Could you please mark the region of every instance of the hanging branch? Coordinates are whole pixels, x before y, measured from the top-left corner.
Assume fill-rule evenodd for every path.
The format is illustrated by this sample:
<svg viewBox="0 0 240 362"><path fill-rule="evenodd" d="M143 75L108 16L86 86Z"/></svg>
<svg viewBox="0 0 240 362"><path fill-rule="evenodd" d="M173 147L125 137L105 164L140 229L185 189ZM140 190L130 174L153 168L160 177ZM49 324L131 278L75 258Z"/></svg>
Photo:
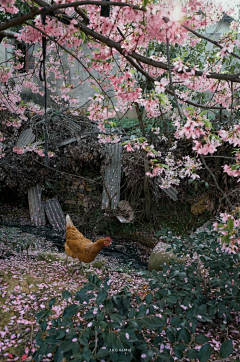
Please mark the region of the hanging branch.
<svg viewBox="0 0 240 362"><path fill-rule="evenodd" d="M215 176L211 170L207 165L205 160L203 156L201 154L199 155L201 160L205 167L211 175L214 181L217 188L222 194L226 200L227 203L231 210L232 209L234 208L232 204L227 196L227 195L220 187Z"/></svg>

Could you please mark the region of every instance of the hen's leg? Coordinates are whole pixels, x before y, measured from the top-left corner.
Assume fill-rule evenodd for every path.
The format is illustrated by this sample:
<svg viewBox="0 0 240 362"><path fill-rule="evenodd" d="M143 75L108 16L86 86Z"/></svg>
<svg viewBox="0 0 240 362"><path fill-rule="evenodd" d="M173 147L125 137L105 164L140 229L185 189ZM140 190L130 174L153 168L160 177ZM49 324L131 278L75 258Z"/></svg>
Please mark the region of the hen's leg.
<svg viewBox="0 0 240 362"><path fill-rule="evenodd" d="M83 265L81 260L80 260L82 271L85 271L83 269Z"/></svg>
<svg viewBox="0 0 240 362"><path fill-rule="evenodd" d="M64 264L66 266L67 265L68 255L66 253L66 256Z"/></svg>

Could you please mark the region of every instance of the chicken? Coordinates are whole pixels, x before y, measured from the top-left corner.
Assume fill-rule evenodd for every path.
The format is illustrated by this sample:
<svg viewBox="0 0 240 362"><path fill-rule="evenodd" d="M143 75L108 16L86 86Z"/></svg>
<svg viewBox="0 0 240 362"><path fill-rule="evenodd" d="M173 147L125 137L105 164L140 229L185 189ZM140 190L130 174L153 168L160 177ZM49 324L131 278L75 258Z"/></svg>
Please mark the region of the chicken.
<svg viewBox="0 0 240 362"><path fill-rule="evenodd" d="M93 243L92 241L84 237L82 233L80 233L74 225L69 215L66 215L66 241L65 246L66 258L65 263L66 265L68 256L79 259L83 270L82 262L89 263L93 261L102 249L104 246L108 246L112 242L111 238L107 237L100 239Z"/></svg>

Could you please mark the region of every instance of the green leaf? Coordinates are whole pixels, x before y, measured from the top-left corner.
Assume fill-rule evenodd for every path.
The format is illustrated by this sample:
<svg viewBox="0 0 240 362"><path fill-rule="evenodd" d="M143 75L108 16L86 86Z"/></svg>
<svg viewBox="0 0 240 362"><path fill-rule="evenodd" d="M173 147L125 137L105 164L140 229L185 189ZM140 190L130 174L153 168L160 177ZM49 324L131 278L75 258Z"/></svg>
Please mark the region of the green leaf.
<svg viewBox="0 0 240 362"><path fill-rule="evenodd" d="M60 346L59 346L56 351L54 355L54 362L62 362L63 356L63 352Z"/></svg>
<svg viewBox="0 0 240 362"><path fill-rule="evenodd" d="M63 315L63 318L66 317L70 318L78 313L79 309L79 306L74 304L72 305L71 305L65 308Z"/></svg>
<svg viewBox="0 0 240 362"><path fill-rule="evenodd" d="M40 312L35 314L36 318L37 318L37 322L42 319L43 319L43 316L44 318L47 313L47 310L44 310Z"/></svg>
<svg viewBox="0 0 240 362"><path fill-rule="evenodd" d="M46 331L47 325L48 325L46 321L45 321L41 323L41 327L42 331Z"/></svg>
<svg viewBox="0 0 240 362"><path fill-rule="evenodd" d="M72 350L74 343L73 344L72 340L67 339L69 340L63 341L65 342L61 344L61 348L64 353Z"/></svg>
<svg viewBox="0 0 240 362"><path fill-rule="evenodd" d="M202 116L210 111L207 110L205 110L201 112L200 115L201 116Z"/></svg>
<svg viewBox="0 0 240 362"><path fill-rule="evenodd" d="M83 43L84 42L86 38L86 34L82 31L80 31L81 37L83 39Z"/></svg>
<svg viewBox="0 0 240 362"><path fill-rule="evenodd" d="M229 243L230 241L230 235L228 234L229 235L225 235L221 238L221 242L224 243Z"/></svg>
<svg viewBox="0 0 240 362"><path fill-rule="evenodd" d="M205 343L210 339L208 338L204 335L200 334L196 336L195 339L196 343L203 344Z"/></svg>
<svg viewBox="0 0 240 362"><path fill-rule="evenodd" d="M172 328L168 328L166 331L166 335L170 342L173 343L175 342L176 338L175 339L174 329Z"/></svg>
<svg viewBox="0 0 240 362"><path fill-rule="evenodd" d="M187 330L189 329L183 328L179 331L179 332L177 340L179 341L182 340L187 344L189 343L191 339L191 335L189 331Z"/></svg>
<svg viewBox="0 0 240 362"><path fill-rule="evenodd" d="M55 303L56 299L54 296L49 302L49 308L51 308L54 303Z"/></svg>
<svg viewBox="0 0 240 362"><path fill-rule="evenodd" d="M149 0L143 0L143 5L146 6L147 6Z"/></svg>
<svg viewBox="0 0 240 362"><path fill-rule="evenodd" d="M66 290L62 292L62 296L65 300L66 299L72 298L72 294L68 291Z"/></svg>
<svg viewBox="0 0 240 362"><path fill-rule="evenodd" d="M211 129L212 127L212 123L210 121L206 120L204 120L204 124L206 128Z"/></svg>
<svg viewBox="0 0 240 362"><path fill-rule="evenodd" d="M174 316L171 321L171 325L174 326L176 326L180 320L179 316Z"/></svg>
<svg viewBox="0 0 240 362"><path fill-rule="evenodd" d="M153 298L153 297L152 293L148 293L145 300L146 300L146 303L149 304L152 302Z"/></svg>
<svg viewBox="0 0 240 362"><path fill-rule="evenodd" d="M187 357L190 359L199 359L199 353L198 351L194 349L191 349L187 351Z"/></svg>
<svg viewBox="0 0 240 362"><path fill-rule="evenodd" d="M86 302L89 303L89 299L85 292L82 290L78 291L77 291L75 295L75 300L80 301L82 304L82 302Z"/></svg>
<svg viewBox="0 0 240 362"><path fill-rule="evenodd" d="M103 292L99 294L96 300L96 302L98 305L102 304L105 300L107 298L108 294L106 291L103 291Z"/></svg>
<svg viewBox="0 0 240 362"><path fill-rule="evenodd" d="M212 353L212 349L210 345L211 344L206 344L200 349L199 354L199 361L202 362L207 362L210 358Z"/></svg>
<svg viewBox="0 0 240 362"><path fill-rule="evenodd" d="M234 222L232 218L230 217L227 222L227 226L229 231L232 231L234 226Z"/></svg>
<svg viewBox="0 0 240 362"><path fill-rule="evenodd" d="M56 340L54 337L50 336L45 339L46 343L48 343L50 345L58 345L59 344L59 340Z"/></svg>
<svg viewBox="0 0 240 362"><path fill-rule="evenodd" d="M123 319L120 315L116 314L110 314L109 318L115 322L121 324L122 324L122 321Z"/></svg>
<svg viewBox="0 0 240 362"><path fill-rule="evenodd" d="M65 329L61 329L57 331L56 339L61 339L65 337L66 336L66 332Z"/></svg>
<svg viewBox="0 0 240 362"><path fill-rule="evenodd" d="M230 356L232 354L233 350L233 345L232 340L227 340L221 345L220 352L220 358L226 358Z"/></svg>
<svg viewBox="0 0 240 362"><path fill-rule="evenodd" d="M183 359L183 352L184 352L186 347L185 344L181 343L179 343L175 345L174 348L174 352L177 358L181 359L182 357Z"/></svg>
<svg viewBox="0 0 240 362"><path fill-rule="evenodd" d="M107 337L107 345L109 349L115 349L116 347L116 343L117 337L116 333L110 331Z"/></svg>
<svg viewBox="0 0 240 362"><path fill-rule="evenodd" d="M90 85L90 87L97 91L99 93L100 92L98 88L92 85Z"/></svg>
<svg viewBox="0 0 240 362"><path fill-rule="evenodd" d="M97 353L97 357L101 358L107 356L109 352L109 351L105 346L105 350L104 348L100 348Z"/></svg>

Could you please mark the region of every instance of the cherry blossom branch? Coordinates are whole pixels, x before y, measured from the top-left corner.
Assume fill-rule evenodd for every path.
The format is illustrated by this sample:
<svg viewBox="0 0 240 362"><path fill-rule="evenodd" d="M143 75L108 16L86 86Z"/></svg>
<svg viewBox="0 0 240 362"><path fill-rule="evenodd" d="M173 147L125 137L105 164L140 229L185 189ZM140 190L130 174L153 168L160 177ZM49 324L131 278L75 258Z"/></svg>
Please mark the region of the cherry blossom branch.
<svg viewBox="0 0 240 362"><path fill-rule="evenodd" d="M39 5L45 7L40 9L35 7L31 7L31 9L28 13L15 18L13 18L5 22L0 24L0 32L7 29L11 28L15 26L24 24L27 20L32 20L38 15L44 14L48 14L56 12L60 9L64 9L72 7L74 8L83 5L109 6L129 7L133 9L146 12L146 8L143 6L139 6L126 3L117 2L99 1L93 1L89 0L73 2L65 4L50 5L44 1L38 0L33 1Z"/></svg>
<svg viewBox="0 0 240 362"><path fill-rule="evenodd" d="M42 0L34 0L39 5L46 7L43 9L32 8L30 12L20 17L12 19L7 22L0 24L0 31L10 28L14 26L23 24L28 20L33 20L37 15L55 13L53 12L59 13L63 16L70 21L72 18L59 11L59 9L74 7L81 5L90 5L90 4L107 6L111 5L120 6L129 6L134 9L145 11L145 8L129 4L122 3L118 2L96 1L80 1L71 3L54 5L55 6L49 6L49 4ZM121 46L121 44L110 39L98 33L79 22L78 26L86 34L96 39L105 44L111 48L115 48L121 54L123 54L124 50ZM205 75L206 78L223 80L228 81L240 83L240 79L239 74L228 74L214 73L206 74L201 71L195 71L195 76L201 76ZM139 62L155 67L163 69L168 71L168 65L162 62L156 61L150 58L145 57L133 51L130 56ZM191 72L191 69L187 69L186 72ZM167 17L166 21L170 20ZM178 73L182 73L181 71Z"/></svg>
<svg viewBox="0 0 240 362"><path fill-rule="evenodd" d="M108 38L101 34L89 28L83 24L79 22L79 26L83 32L87 35L91 36L95 39L96 39L105 44L111 48L115 48L120 54L125 55L122 53L126 50L122 48L121 44L109 38ZM136 60L142 63L158 68L168 71L168 65L162 62L151 59L132 51L131 53L131 57ZM216 79L235 82L240 83L240 78L238 74L227 74L215 73L211 73L209 74L205 74L206 78L212 79ZM195 76L202 76L204 75L204 71L195 71ZM190 68L185 71L188 72L186 73L191 72ZM182 73L182 70L177 73Z"/></svg>
<svg viewBox="0 0 240 362"><path fill-rule="evenodd" d="M226 201L230 208L232 209L234 208L227 196L227 195L220 187L215 176L209 167L208 167L204 158L200 153L199 155L201 160L205 167L211 175L213 179L218 190L223 194L224 198L226 198Z"/></svg>
<svg viewBox="0 0 240 362"><path fill-rule="evenodd" d="M62 49L67 53L70 55L80 63L85 70L95 81L98 84L102 91L105 95L110 101L113 107L114 108L115 108L113 103L111 99L102 87L100 82L89 72L88 67L84 65L84 64L77 56L62 45L55 39L54 38L50 36L42 30L33 25L34 24L27 23L27 24L40 32L49 39L55 43Z"/></svg>
<svg viewBox="0 0 240 362"><path fill-rule="evenodd" d="M51 6L43 0L35 0L35 2L43 6L47 6L43 9L32 8L30 12L21 16L17 18L12 19L4 23L0 24L0 31L10 28L17 25L21 25L29 20L33 20L37 15L45 14L49 14L62 8L75 7L81 5L90 5L90 4L107 6L111 5L120 6L129 6L134 9L145 11L145 8L129 4L122 3L118 2L96 1L82 1L70 3ZM110 39L98 33L84 25L80 23L79 26L84 33L91 36L96 39L112 48L115 48L121 55L124 50L121 46L121 44ZM131 54L132 58L142 63L147 64L154 67L163 69L168 71L168 65L162 62L156 61L150 58L141 55L133 51ZM206 74L206 78L214 79L218 79L228 81L240 83L240 79L239 74L231 74L212 73ZM201 71L195 71L195 76L203 76L205 72ZM72 19L63 13L60 13L70 20ZM187 72L191 72L190 68L185 71ZM182 73L181 71L178 73Z"/></svg>
<svg viewBox="0 0 240 362"><path fill-rule="evenodd" d="M79 1L62 4L62 3L55 5L50 5L46 3L48 7L48 11L50 8L50 12L54 12L56 10L61 9L65 9L71 7L76 7L86 5L106 6L109 6L129 7L135 10L139 10L145 12L146 10L145 6L140 6L127 3L124 3L116 1L104 1L86 0L81 0L83 1ZM33 1L39 5L44 3L44 1L39 0L35 0Z"/></svg>
<svg viewBox="0 0 240 362"><path fill-rule="evenodd" d="M198 37L199 38L201 38L213 44L217 47L221 49L225 48L224 47L218 43L218 42L207 37L203 35L198 33L192 29L185 25L182 25L182 27ZM231 54L227 49L226 51L227 53L235 57L240 60L240 56L235 53L231 52Z"/></svg>

